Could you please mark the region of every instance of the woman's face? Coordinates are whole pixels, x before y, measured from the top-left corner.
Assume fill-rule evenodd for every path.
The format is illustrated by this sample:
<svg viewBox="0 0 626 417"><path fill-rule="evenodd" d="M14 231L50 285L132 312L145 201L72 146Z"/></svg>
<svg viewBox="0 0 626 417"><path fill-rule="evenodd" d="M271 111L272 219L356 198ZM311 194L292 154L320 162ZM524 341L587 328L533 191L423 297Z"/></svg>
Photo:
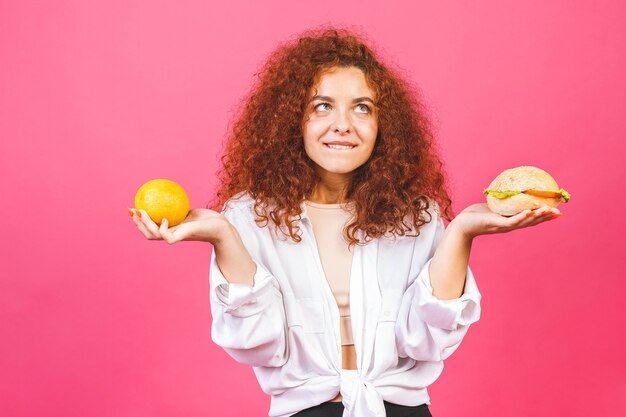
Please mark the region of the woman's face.
<svg viewBox="0 0 626 417"><path fill-rule="evenodd" d="M366 162L372 154L378 131L377 112L375 104L376 96L367 84L364 73L354 66L346 68L334 68L321 74L318 80L309 93L303 124L303 134L305 151L311 160L315 163L322 178L329 174L349 174Z"/></svg>

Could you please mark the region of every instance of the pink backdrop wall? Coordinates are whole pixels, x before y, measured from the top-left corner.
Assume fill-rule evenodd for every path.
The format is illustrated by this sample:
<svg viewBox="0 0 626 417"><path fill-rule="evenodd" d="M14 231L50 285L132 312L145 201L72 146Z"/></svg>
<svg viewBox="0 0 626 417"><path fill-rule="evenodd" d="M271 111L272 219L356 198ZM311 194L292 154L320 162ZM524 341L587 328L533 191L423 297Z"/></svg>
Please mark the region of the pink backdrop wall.
<svg viewBox="0 0 626 417"><path fill-rule="evenodd" d="M211 342L207 276L211 246L200 243L167 244L143 240L126 213L137 188L148 179L166 177L186 187L193 206L204 206L213 190L220 146L235 106L253 82L255 73L274 46L307 28L323 23L350 25L368 34L386 58L420 86L432 112L453 188L456 211L483 198L481 190L504 168L527 164L546 168L573 196L562 217L550 223L506 235L481 237L475 241L471 262L483 294L483 314L431 390L434 417L480 416L624 415L626 391L624 284L624 193L618 192L626 179L624 161L626 130L626 7L623 1L566 1L398 2L385 6L379 1L256 2L156 1L65 1L45 2L0 0L0 171L2 226L0 261L0 414L7 416L265 416L270 402L259 388L250 369L236 363Z"/></svg>

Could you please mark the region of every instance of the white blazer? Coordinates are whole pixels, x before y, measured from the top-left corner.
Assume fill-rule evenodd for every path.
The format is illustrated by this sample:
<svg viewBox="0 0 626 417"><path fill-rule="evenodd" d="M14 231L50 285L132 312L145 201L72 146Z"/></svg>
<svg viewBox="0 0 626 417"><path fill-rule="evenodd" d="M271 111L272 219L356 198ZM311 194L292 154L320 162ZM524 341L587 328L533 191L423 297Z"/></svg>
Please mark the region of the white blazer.
<svg viewBox="0 0 626 417"><path fill-rule="evenodd" d="M323 271L310 220L303 203L301 218L302 241L298 243L276 231L274 225L260 227L254 222L253 198L243 193L227 203L222 212L238 231L257 268L253 286L229 283L219 270L213 252L210 265L212 327L211 338L238 362L252 366L262 390L271 396L270 417L285 417L332 399L342 393L345 417L385 417L384 401L409 406L430 404L427 387L437 379L443 368L443 361L456 350L471 324L479 319L481 297L470 268L467 272L464 293L458 299L440 300L433 296L429 275L429 263L444 232L444 225L435 203L430 211L433 220L421 227L419 237L377 238L364 246L355 245L350 280L350 309L357 361L357 370L342 370L339 311Z"/></svg>

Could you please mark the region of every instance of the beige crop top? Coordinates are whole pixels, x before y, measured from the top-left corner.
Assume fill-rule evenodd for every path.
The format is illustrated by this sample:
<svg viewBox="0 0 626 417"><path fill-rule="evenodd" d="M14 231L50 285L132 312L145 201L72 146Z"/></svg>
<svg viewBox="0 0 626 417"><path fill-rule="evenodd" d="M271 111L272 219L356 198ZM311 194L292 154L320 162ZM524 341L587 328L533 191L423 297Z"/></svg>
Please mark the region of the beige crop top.
<svg viewBox="0 0 626 417"><path fill-rule="evenodd" d="M354 345L353 341L350 314L349 299L349 289L352 259L352 253L343 237L343 229L352 216L347 209L350 204L323 204L306 201L307 213L311 221L323 269L338 306L340 317L340 328L342 345Z"/></svg>

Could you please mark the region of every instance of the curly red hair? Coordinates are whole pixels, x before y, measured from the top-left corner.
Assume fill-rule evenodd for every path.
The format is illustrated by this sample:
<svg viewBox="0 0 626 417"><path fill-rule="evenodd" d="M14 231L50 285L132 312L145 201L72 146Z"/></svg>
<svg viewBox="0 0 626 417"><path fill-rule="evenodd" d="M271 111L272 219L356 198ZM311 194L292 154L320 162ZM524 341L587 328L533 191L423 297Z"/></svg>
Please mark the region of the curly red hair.
<svg viewBox="0 0 626 417"><path fill-rule="evenodd" d="M255 200L254 207L258 224L265 226L271 221L287 236L297 242L301 241L299 225L302 201L310 196L319 179L313 163L304 151L302 124L305 116L308 91L314 86L320 74L334 67L355 67L362 70L369 86L376 94L379 130L373 152L369 160L356 170L346 194L348 200L354 203L354 216L343 232L350 245L361 244L384 235L413 236L419 235L419 228L432 220L427 210L435 202L446 219L451 220L451 200L448 194L442 162L435 148L433 135L417 90L381 62L359 36L345 29L324 28L306 31L293 41L280 46L272 53L259 74L258 82L244 100L244 105L235 116L232 132L228 135L221 168L218 173L219 185L213 209L218 211L231 197L246 191ZM365 242L361 242L357 236L359 228L365 233Z"/></svg>

